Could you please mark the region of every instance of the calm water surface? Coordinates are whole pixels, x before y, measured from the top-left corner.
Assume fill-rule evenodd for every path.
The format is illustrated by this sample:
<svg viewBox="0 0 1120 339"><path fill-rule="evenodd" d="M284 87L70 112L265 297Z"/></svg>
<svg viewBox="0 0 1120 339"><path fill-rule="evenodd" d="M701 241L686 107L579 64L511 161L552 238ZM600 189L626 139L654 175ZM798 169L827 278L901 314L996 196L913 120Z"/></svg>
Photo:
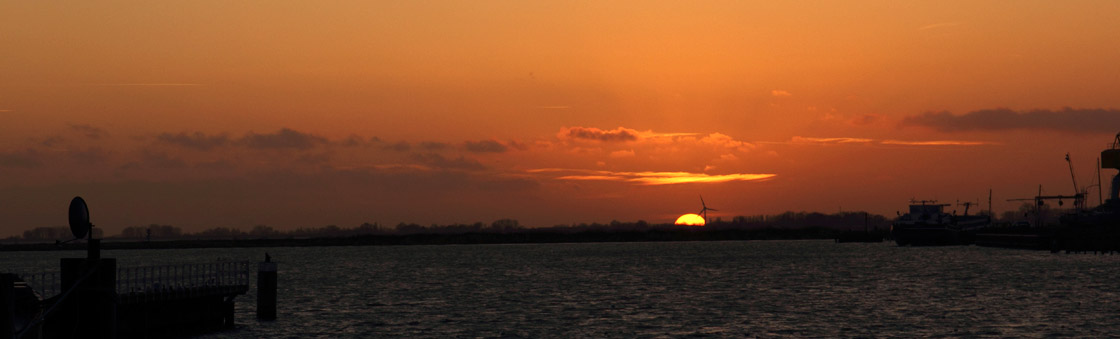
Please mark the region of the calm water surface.
<svg viewBox="0 0 1120 339"><path fill-rule="evenodd" d="M108 251L102 256L118 258L120 266L224 260L260 260L266 251L280 264L279 321L256 322L254 291L237 299L237 330L210 335L214 337L574 337L1101 337L1120 335L1120 256L1074 255L977 247L898 248L890 244L835 244L830 241L752 241L744 242L700 242L294 248ZM82 252L0 252L0 264L15 270L56 269L59 256L84 256Z"/></svg>

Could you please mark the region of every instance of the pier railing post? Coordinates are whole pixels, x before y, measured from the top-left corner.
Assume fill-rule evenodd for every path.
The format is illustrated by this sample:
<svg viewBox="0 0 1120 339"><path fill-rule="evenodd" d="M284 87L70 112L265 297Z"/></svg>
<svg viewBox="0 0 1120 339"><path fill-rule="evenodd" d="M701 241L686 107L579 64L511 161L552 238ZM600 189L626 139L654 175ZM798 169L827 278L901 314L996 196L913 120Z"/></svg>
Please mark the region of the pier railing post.
<svg viewBox="0 0 1120 339"><path fill-rule="evenodd" d="M67 332L56 329L60 337L105 338L117 338L117 301L116 284L117 276L116 259L108 258L101 259L63 258L61 262L61 285L63 292L74 288L74 295L64 302L59 326L65 326L71 330Z"/></svg>
<svg viewBox="0 0 1120 339"><path fill-rule="evenodd" d="M258 267L257 296L257 317L261 320L276 320L277 291L277 264L271 261L266 253L266 261L260 262Z"/></svg>
<svg viewBox="0 0 1120 339"><path fill-rule="evenodd" d="M14 314L14 275L0 274L0 339L9 339L13 338L15 333Z"/></svg>

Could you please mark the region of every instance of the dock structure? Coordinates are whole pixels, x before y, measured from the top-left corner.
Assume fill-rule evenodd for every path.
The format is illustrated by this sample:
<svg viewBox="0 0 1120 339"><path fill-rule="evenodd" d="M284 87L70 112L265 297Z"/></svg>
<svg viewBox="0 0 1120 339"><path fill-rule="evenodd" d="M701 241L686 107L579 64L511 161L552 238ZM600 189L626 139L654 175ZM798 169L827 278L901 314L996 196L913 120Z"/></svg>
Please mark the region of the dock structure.
<svg viewBox="0 0 1120 339"><path fill-rule="evenodd" d="M206 331L234 328L234 297L245 294L249 290L250 262L225 262L219 263L170 265L124 268L118 270L117 292L119 299L117 310L118 331L125 336L147 336L151 334L191 331Z"/></svg>
<svg viewBox="0 0 1120 339"><path fill-rule="evenodd" d="M64 258L62 274L52 272L25 274L16 274L41 297L39 317L26 328L16 328L16 337L34 338L117 337L158 337L164 334L202 333L209 331L232 328L234 324L234 297L245 294L249 289L251 264L247 261L126 267L116 267L114 259L107 265L100 261L95 268L79 267L90 264L83 259L69 262ZM97 286L112 286L97 293ZM98 310L87 309L91 304L98 304ZM80 332L73 328L87 328ZM94 273L100 267L102 272Z"/></svg>

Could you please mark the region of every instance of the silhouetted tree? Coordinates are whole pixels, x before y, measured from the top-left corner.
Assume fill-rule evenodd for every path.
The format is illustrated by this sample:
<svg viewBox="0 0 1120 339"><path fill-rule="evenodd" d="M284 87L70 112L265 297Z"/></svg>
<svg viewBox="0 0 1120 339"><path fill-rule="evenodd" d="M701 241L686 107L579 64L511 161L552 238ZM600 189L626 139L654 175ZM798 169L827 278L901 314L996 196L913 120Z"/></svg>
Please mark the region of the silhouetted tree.
<svg viewBox="0 0 1120 339"><path fill-rule="evenodd" d="M164 240L181 238L183 234L181 228L169 225L164 225L152 224L147 226L130 226L122 230L119 237L129 239L146 239L150 233L151 239L157 239Z"/></svg>
<svg viewBox="0 0 1120 339"><path fill-rule="evenodd" d="M273 228L269 226L265 225L256 225L250 230L249 235L256 238L270 238L275 237L281 234Z"/></svg>
<svg viewBox="0 0 1120 339"><path fill-rule="evenodd" d="M47 240L67 240L73 238L71 230L67 227L37 227L23 232L23 239L36 241Z"/></svg>
<svg viewBox="0 0 1120 339"><path fill-rule="evenodd" d="M513 219L501 219L494 221L491 225L491 230L495 232L502 233L507 233L516 231L521 229L518 221Z"/></svg>

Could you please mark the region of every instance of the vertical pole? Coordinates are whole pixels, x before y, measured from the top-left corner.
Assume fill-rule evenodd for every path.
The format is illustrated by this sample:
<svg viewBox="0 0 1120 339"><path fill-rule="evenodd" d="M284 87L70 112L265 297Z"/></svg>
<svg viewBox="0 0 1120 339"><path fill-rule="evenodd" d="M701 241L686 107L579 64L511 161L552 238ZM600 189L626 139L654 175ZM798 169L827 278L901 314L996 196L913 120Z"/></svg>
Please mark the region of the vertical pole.
<svg viewBox="0 0 1120 339"><path fill-rule="evenodd" d="M1100 172L1101 166L1101 160L1098 156L1097 163L1098 185L1098 198L1099 202L1098 205L1103 205L1103 183L1101 180L1101 176Z"/></svg>
<svg viewBox="0 0 1120 339"><path fill-rule="evenodd" d="M1042 219L1041 213L1043 204L1043 200L1041 198L1042 190L1042 186L1040 183L1038 195L1036 197L1036 223L1035 227L1041 227Z"/></svg>
<svg viewBox="0 0 1120 339"><path fill-rule="evenodd" d="M259 263L257 288L258 286L257 297L257 317L261 320L276 320L277 290L277 263L271 262L271 258L266 254L266 261Z"/></svg>
<svg viewBox="0 0 1120 339"><path fill-rule="evenodd" d="M10 339L14 338L15 331L14 316L14 288L15 276L7 274L0 274L0 339Z"/></svg>
<svg viewBox="0 0 1120 339"><path fill-rule="evenodd" d="M91 260L95 260L100 259L100 239L93 239L91 235L87 243L87 258ZM92 233L92 229L90 232Z"/></svg>
<svg viewBox="0 0 1120 339"><path fill-rule="evenodd" d="M85 338L117 338L117 296L116 292L117 272L116 260L111 258L94 260L75 258L61 258L61 284L64 291L75 289L73 294L60 309L61 324L66 324L68 332L63 332L61 328L57 329L59 337L68 338L71 334Z"/></svg>

